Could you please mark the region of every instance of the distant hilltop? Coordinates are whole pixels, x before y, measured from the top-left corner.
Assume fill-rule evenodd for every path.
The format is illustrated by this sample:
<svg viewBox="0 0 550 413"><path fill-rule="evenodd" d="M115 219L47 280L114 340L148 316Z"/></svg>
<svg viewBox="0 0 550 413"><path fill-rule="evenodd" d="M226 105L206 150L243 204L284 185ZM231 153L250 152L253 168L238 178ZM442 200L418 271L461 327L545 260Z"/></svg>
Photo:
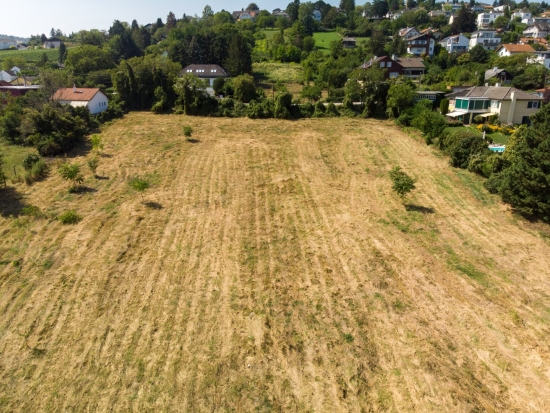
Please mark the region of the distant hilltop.
<svg viewBox="0 0 550 413"><path fill-rule="evenodd" d="M27 42L31 39L29 38L25 38L14 36L7 35L3 34L0 34L0 38L5 38L16 41L21 42Z"/></svg>

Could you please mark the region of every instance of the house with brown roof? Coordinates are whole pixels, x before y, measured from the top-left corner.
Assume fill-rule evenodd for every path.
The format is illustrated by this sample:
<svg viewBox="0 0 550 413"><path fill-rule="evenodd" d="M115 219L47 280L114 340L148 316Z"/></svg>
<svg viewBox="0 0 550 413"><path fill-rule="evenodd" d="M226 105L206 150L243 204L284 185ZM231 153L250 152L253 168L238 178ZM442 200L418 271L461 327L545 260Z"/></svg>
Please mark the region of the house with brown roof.
<svg viewBox="0 0 550 413"><path fill-rule="evenodd" d="M74 107L87 107L91 114L97 114L105 111L108 107L108 97L98 88L77 88L75 86L72 88L60 88L53 95L52 100L56 101L62 104L68 104Z"/></svg>
<svg viewBox="0 0 550 413"><path fill-rule="evenodd" d="M180 73L181 77L187 74L190 74L207 81L209 86L212 87L215 79L221 77L227 78L229 75L221 66L213 64L191 64L183 69Z"/></svg>
<svg viewBox="0 0 550 413"><path fill-rule="evenodd" d="M403 67L389 56L376 56L371 59L363 63L358 69L368 70L374 67L378 67L384 71L384 78L387 79L394 78L403 75Z"/></svg>
<svg viewBox="0 0 550 413"><path fill-rule="evenodd" d="M429 56L433 56L434 52L435 44L434 40L429 34L425 33L405 39L407 46L407 53L416 56L420 56L424 54Z"/></svg>
<svg viewBox="0 0 550 413"><path fill-rule="evenodd" d="M534 53L535 51L531 45L525 44L501 44L496 50L497 55L501 57L505 57L510 56L517 54L524 53Z"/></svg>
<svg viewBox="0 0 550 413"><path fill-rule="evenodd" d="M480 86L475 86L470 88L448 94L450 111L446 116L455 119L461 120L467 124L472 123L474 117L479 116L487 118L493 116L497 116L501 122L509 124L530 124L530 116L536 113L541 106L542 98L536 94L528 93L512 87Z"/></svg>
<svg viewBox="0 0 550 413"><path fill-rule="evenodd" d="M255 20L256 16L262 11L260 10L251 10L249 11L244 10L240 11L234 11L232 14L233 20L238 21L251 20Z"/></svg>
<svg viewBox="0 0 550 413"><path fill-rule="evenodd" d="M393 60L396 61L403 69L403 76L414 79L419 78L426 73L426 66L425 66L422 58L418 57L404 57L400 58L394 55Z"/></svg>

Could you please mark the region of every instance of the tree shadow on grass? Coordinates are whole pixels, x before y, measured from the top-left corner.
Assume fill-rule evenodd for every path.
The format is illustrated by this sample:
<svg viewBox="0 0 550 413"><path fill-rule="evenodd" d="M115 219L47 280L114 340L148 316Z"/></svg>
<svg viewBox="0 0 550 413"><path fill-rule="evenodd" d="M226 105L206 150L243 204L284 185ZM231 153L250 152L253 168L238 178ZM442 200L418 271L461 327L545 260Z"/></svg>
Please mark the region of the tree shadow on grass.
<svg viewBox="0 0 550 413"><path fill-rule="evenodd" d="M71 188L69 191L70 193L77 194L93 193L97 192L97 189L86 186L77 186L79 187Z"/></svg>
<svg viewBox="0 0 550 413"><path fill-rule="evenodd" d="M191 138L187 138L187 140L186 138L187 142L194 143L192 144L200 143L200 140L199 139Z"/></svg>
<svg viewBox="0 0 550 413"><path fill-rule="evenodd" d="M159 203L152 201L146 201L142 203L148 208L158 210L163 209L163 206Z"/></svg>
<svg viewBox="0 0 550 413"><path fill-rule="evenodd" d="M23 201L23 198L21 194L17 192L15 188L11 187L0 187L0 216L5 217L14 216L18 216L26 205Z"/></svg>
<svg viewBox="0 0 550 413"><path fill-rule="evenodd" d="M419 212L425 214L431 214L435 213L435 209L434 209L430 207L426 207L413 204L405 204L405 209L408 211Z"/></svg>
<svg viewBox="0 0 550 413"><path fill-rule="evenodd" d="M105 176L95 175L95 179L98 180L109 180L109 177Z"/></svg>

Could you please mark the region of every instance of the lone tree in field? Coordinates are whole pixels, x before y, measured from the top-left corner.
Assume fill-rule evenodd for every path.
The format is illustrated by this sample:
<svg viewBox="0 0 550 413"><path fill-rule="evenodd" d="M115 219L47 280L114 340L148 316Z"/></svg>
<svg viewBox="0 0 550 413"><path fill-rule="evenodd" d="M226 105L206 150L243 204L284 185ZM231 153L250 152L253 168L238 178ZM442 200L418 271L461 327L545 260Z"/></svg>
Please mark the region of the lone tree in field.
<svg viewBox="0 0 550 413"><path fill-rule="evenodd" d="M67 162L60 166L58 170L60 175L64 179L72 182L72 184L68 191L74 191L78 186L78 185L82 183L84 179L81 173L80 165L76 164L71 164Z"/></svg>
<svg viewBox="0 0 550 413"><path fill-rule="evenodd" d="M94 134L91 138L92 148L94 152L99 153L100 150L103 149L103 144L101 136L99 135Z"/></svg>
<svg viewBox="0 0 550 413"><path fill-rule="evenodd" d="M389 172L390 178L393 184L392 188L401 198L403 202L407 194L415 189L416 179L412 178L400 168L402 167L396 166Z"/></svg>
<svg viewBox="0 0 550 413"><path fill-rule="evenodd" d="M132 179L129 183L130 187L141 194L142 200L143 201L144 201L143 194L150 186L149 182L145 179L144 179L137 177Z"/></svg>
<svg viewBox="0 0 550 413"><path fill-rule="evenodd" d="M93 158L87 159L89 160L87 162L88 166L94 175L95 178L96 176L96 171L99 165L99 158L96 156L91 157Z"/></svg>

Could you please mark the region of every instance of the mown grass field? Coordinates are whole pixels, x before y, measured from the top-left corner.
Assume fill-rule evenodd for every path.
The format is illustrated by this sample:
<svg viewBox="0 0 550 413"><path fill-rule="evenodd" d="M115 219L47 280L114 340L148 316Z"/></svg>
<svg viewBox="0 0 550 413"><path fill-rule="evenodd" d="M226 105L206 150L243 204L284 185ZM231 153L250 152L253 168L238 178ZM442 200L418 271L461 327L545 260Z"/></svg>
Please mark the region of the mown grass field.
<svg viewBox="0 0 550 413"><path fill-rule="evenodd" d="M21 183L0 192L0 410L12 412L131 412L406 412L550 412L550 229L518 218L484 189L480 177L448 167L448 160L417 137L407 135L388 122L345 118L292 121L209 118L133 113L106 128L97 179L86 173L84 192L68 194L68 185L53 170L46 180L28 187ZM387 171L398 164L418 179L417 188L404 205L391 189ZM128 187L130 178L146 175L152 184L142 198ZM76 225L63 225L54 217L71 208L84 218ZM35 205L45 214L28 217L19 213L24 205ZM69 155L71 162L86 163L87 146ZM183 137L183 125L194 127L193 144Z"/></svg>
<svg viewBox="0 0 550 413"><path fill-rule="evenodd" d="M333 41L341 41L342 37L338 33L334 32L317 32L312 35L315 41L315 46L321 51L325 53L330 53L330 43Z"/></svg>

